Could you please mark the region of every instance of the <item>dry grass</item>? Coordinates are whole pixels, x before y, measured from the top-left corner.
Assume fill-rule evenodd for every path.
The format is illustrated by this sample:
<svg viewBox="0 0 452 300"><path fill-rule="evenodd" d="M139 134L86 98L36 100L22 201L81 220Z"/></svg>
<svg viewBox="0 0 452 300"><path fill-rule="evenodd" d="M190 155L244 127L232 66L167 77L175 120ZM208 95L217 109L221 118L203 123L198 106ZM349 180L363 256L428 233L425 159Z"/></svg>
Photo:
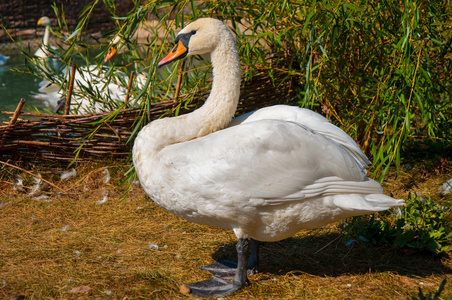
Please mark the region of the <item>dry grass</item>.
<svg viewBox="0 0 452 300"><path fill-rule="evenodd" d="M134 186L128 200L121 201L122 190L117 188L123 177L124 168L119 162L108 167L112 181L104 183L103 165L97 164L79 166L77 176L65 181L59 180L59 174L51 170L32 170L68 191L70 195L60 195L49 190L47 199L38 200L14 190L12 182L19 172L3 168L0 177L0 247L0 299L23 295L28 299L96 299L100 298L123 299L181 299L189 297L179 293L179 285L209 278L209 274L196 268L210 263L219 258L234 258L236 240L232 232L193 224L171 215L148 199L139 186ZM417 294L419 286L426 293L435 291L444 277L449 280L443 295L451 297L452 271L451 255L436 256L423 253L416 253L362 243L355 243L347 249L344 239L339 238L338 223L317 230L301 232L293 238L276 243L264 243L261 253L261 273L251 277L251 285L235 294L229 299L408 299ZM436 172L440 164L431 163L402 173L397 180L390 178L386 181L387 192L401 198L409 192L421 191L426 196L435 195L438 186L451 177L451 166ZM26 187L34 184L31 177L23 174ZM107 191L109 196L105 203L99 204ZM451 197L441 199L450 203Z"/></svg>

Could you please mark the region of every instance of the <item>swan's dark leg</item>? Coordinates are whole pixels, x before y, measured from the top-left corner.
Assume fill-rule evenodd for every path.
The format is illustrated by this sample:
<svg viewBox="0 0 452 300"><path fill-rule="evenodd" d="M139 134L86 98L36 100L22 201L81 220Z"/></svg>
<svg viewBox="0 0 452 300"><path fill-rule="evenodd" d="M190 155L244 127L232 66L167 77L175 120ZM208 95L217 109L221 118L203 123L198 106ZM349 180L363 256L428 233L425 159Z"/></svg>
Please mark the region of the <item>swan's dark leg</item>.
<svg viewBox="0 0 452 300"><path fill-rule="evenodd" d="M241 288L245 286L247 279L247 267L249 255L249 247L250 241L247 239L239 239L239 240L236 246L238 257L237 267L235 276L234 281L234 285L238 286Z"/></svg>
<svg viewBox="0 0 452 300"><path fill-rule="evenodd" d="M249 247L250 241L247 239L239 239L239 240L236 246L238 257L237 267L235 269L235 275L233 281L226 280L227 276L223 276L224 274L223 269L232 269L227 266L217 263L211 265L203 268L209 271L214 275L212 279L199 282L192 284L186 285L190 290L191 294L199 297L203 297L226 296L231 294L241 288L244 287L247 281L247 267L249 255Z"/></svg>
<svg viewBox="0 0 452 300"><path fill-rule="evenodd" d="M237 266L237 262L228 260L221 259L216 262L212 264L205 266L200 267L200 269L207 271L211 273L215 276L224 279L233 279L236 273ZM247 266L247 271L248 275L252 275L258 273L259 263L259 248L260 242L253 239L250 240L251 248L251 254L250 254Z"/></svg>
<svg viewBox="0 0 452 300"><path fill-rule="evenodd" d="M256 240L252 239L251 240L251 251L250 256L248 262L248 266L247 266L249 274L255 274L259 272L259 258L260 242Z"/></svg>

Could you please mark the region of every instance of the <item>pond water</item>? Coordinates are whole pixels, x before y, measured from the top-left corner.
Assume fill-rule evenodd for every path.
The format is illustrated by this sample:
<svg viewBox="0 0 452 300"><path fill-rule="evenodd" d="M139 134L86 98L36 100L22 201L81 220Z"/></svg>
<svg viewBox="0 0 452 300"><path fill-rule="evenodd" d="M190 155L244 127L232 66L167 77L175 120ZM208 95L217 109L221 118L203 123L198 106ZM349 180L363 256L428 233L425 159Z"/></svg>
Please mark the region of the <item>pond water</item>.
<svg viewBox="0 0 452 300"><path fill-rule="evenodd" d="M39 101L31 97L31 92L37 92L39 87L38 85L41 79L30 74L15 71L12 69L25 70L24 57L21 55L14 55L8 54L10 57L4 65L0 65L0 111L14 111L21 98L25 98L26 102L25 107L22 111L27 111L31 106L40 107L44 107ZM0 121L10 118L0 114Z"/></svg>

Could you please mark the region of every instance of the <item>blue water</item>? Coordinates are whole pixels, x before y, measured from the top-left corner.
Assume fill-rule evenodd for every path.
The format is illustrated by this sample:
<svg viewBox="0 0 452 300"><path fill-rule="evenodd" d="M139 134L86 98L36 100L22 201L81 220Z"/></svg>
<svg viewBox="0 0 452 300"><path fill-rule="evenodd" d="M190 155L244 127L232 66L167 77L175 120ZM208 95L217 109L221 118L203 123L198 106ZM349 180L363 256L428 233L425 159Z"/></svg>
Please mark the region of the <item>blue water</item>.
<svg viewBox="0 0 452 300"><path fill-rule="evenodd" d="M4 55L9 55L10 57L4 65L0 65L0 111L14 111L21 98L25 98L26 102L25 107L22 111L30 110L33 107L38 107L43 108L43 105L39 101L34 99L30 96L31 92L37 92L39 87L38 85L41 79L30 74L14 71L12 70L15 69L26 71L23 55L14 55L6 53L1 53ZM9 117L3 115L0 115L0 121L3 121Z"/></svg>

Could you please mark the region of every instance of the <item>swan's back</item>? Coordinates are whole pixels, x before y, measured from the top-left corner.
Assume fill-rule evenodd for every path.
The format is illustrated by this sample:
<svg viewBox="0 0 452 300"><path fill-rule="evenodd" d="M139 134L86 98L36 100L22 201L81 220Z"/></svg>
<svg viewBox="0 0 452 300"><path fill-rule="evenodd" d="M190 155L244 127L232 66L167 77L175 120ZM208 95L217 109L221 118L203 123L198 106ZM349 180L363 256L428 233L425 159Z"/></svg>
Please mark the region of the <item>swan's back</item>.
<svg viewBox="0 0 452 300"><path fill-rule="evenodd" d="M275 119L295 122L301 124L322 135L336 142L346 149L363 167L367 167L371 164L367 157L351 137L338 127L334 125L327 119L319 114L307 109L292 106L282 105L277 105L264 108L243 115L232 120L230 126L234 126L243 123L266 119Z"/></svg>

